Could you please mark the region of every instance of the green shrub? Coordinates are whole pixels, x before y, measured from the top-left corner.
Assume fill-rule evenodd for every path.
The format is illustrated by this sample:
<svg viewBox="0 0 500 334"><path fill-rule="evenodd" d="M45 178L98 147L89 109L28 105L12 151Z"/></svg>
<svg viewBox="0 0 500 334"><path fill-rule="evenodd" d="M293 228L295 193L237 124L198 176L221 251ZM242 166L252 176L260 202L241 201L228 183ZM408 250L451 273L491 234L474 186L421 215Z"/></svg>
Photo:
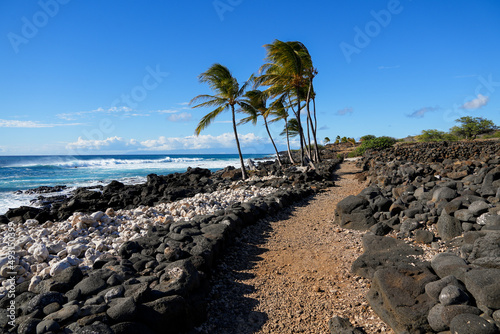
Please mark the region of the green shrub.
<svg viewBox="0 0 500 334"><path fill-rule="evenodd" d="M367 149L381 150L392 146L396 143L396 139L391 137L383 136L381 137L376 137L362 142L360 146L355 150L351 152L349 156L351 157L363 155Z"/></svg>
<svg viewBox="0 0 500 334"><path fill-rule="evenodd" d="M362 136L360 139L361 142L368 141L376 138L376 136L372 135L364 135L366 136Z"/></svg>
<svg viewBox="0 0 500 334"><path fill-rule="evenodd" d="M432 129L428 130L423 130L421 135L417 136L419 142L429 142L448 141L457 141L458 137L452 134L441 131L435 129Z"/></svg>
<svg viewBox="0 0 500 334"><path fill-rule="evenodd" d="M487 139L500 138L500 131L496 131L495 133L487 135L486 134L483 138Z"/></svg>

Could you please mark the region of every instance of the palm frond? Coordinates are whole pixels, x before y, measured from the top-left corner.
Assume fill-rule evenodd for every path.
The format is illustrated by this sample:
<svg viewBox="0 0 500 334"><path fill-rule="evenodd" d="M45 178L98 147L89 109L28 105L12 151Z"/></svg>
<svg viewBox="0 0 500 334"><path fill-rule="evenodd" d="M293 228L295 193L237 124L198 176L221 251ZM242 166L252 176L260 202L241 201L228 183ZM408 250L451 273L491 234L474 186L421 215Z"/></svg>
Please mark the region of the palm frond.
<svg viewBox="0 0 500 334"><path fill-rule="evenodd" d="M216 96L208 95L198 95L190 101L190 105L191 105L200 101L205 101L191 107L193 108L206 107L212 107L216 106L217 107L222 105L228 103L227 99L221 98Z"/></svg>
<svg viewBox="0 0 500 334"><path fill-rule="evenodd" d="M291 118L287 123L285 126L285 127L281 133L280 132L280 136L284 136L287 134L286 133L288 127L288 133L289 137L297 137L295 136L299 135L299 126L298 122L296 118Z"/></svg>
<svg viewBox="0 0 500 334"><path fill-rule="evenodd" d="M210 125L217 116L226 109L228 108L228 105L223 105L204 116L200 121L197 126L195 130L195 134L198 135L200 134L202 130L203 130Z"/></svg>

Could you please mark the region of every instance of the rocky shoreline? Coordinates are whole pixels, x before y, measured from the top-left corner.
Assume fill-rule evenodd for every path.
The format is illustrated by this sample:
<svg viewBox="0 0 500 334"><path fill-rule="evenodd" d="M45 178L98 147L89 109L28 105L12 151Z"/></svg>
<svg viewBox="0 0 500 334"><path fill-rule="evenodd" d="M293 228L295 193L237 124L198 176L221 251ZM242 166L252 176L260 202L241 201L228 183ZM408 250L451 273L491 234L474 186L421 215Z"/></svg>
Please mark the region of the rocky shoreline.
<svg viewBox="0 0 500 334"><path fill-rule="evenodd" d="M100 192L84 189L77 191L73 197L38 210L27 207L11 210L6 215L9 224L2 225L2 246L1 269L3 298L0 302L0 328L9 333L44 333L48 332L77 333L97 332L102 333L183 333L206 319L206 296L209 290L208 279L214 262L242 228L323 188L333 185L332 174L338 160L323 164L315 171L293 167L281 172L275 163L262 163L249 180L239 181L239 170L228 168L215 173L197 168L189 170L185 173L165 176L149 175L147 184L128 186L113 181ZM9 262L8 236L7 232L15 234L14 263ZM16 272L15 283L8 279L10 272ZM15 326L8 322L15 317ZM45 217L50 217L46 223L42 223Z"/></svg>
<svg viewBox="0 0 500 334"><path fill-rule="evenodd" d="M331 160L314 171L304 168L290 168L281 172L276 164L262 163L249 180L242 182L238 169L228 168L214 173L196 168L173 176L150 176L144 185L126 186L114 182L89 199L89 189L83 189L70 198L36 213L65 218L42 224L31 216L30 209L11 210L5 219L13 222L1 226L3 234L15 225L17 235L30 235L19 239L15 249L17 281L14 286L5 277L9 268L2 262L2 293L6 294L0 301L0 328L9 333L137 333L179 333L191 331L205 320L210 278L217 260L225 256L224 251L244 228L326 187L333 186L332 176L339 160ZM334 223L345 229L365 231L362 241L364 252L350 267L355 279L368 280L370 287L367 297L368 303L381 319L397 333L499 333L500 324L500 143L496 141L448 143L412 143L377 152L367 152L357 165L365 170L356 177L370 184L357 195L344 198L336 207ZM330 333L363 333L363 329L353 327L347 319L335 317L330 321ZM16 326L12 327L9 323L10 288L14 290ZM81 213L67 209L79 203L88 204L92 211ZM6 261L4 249L0 261ZM114 202L124 206L109 206Z"/></svg>
<svg viewBox="0 0 500 334"><path fill-rule="evenodd" d="M500 323L500 143L496 141L479 142L439 143L420 143L400 145L380 152L368 152L358 164L365 170L359 177L369 181L369 186L356 196L350 196L339 202L336 212L335 223L344 228L367 231L363 238L364 253L352 264L352 273L371 280L371 288L367 296L370 306L396 333L436 333L448 331L452 333L499 333ZM338 319L332 322L338 328Z"/></svg>

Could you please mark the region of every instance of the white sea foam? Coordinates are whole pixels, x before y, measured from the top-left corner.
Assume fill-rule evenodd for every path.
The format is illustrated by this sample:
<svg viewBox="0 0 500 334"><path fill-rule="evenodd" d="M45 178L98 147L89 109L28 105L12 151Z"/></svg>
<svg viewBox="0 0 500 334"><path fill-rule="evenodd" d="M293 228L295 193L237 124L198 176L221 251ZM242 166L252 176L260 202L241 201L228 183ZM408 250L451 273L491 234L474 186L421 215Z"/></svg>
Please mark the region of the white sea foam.
<svg viewBox="0 0 500 334"><path fill-rule="evenodd" d="M101 185L106 185L114 179L126 184L136 184L145 182L147 175L152 173L163 175L175 172L184 172L189 167L197 167L215 170L230 166L239 167L239 160L237 156L213 156L161 156L157 157L149 156L119 156L71 157L67 156L23 157L6 159L0 162L0 214L4 214L11 208L30 205L30 202L37 198L40 194L13 194L13 190L34 188L44 185L50 186L61 185L69 186L64 192L41 194L46 197L57 195L66 194L78 187L85 187Z"/></svg>

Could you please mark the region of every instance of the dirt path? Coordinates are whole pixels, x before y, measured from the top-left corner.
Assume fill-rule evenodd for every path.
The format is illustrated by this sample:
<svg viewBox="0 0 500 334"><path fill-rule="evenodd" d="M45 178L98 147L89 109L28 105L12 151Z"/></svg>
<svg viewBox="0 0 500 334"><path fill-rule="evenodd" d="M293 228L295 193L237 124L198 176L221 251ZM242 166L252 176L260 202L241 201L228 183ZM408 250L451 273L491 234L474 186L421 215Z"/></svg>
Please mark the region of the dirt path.
<svg viewBox="0 0 500 334"><path fill-rule="evenodd" d="M244 235L228 251L213 277L212 301L209 306L209 321L198 329L198 333L329 333L328 322L335 315L348 318L356 326L360 326L368 333L390 332L369 307L364 297L369 289L369 281L356 277L351 277L350 265L361 253L361 233L341 229L333 224L334 212L337 202L348 196L359 193L365 186L353 179L357 171L353 162L344 162L337 172L336 186L271 219L261 221L245 230Z"/></svg>

